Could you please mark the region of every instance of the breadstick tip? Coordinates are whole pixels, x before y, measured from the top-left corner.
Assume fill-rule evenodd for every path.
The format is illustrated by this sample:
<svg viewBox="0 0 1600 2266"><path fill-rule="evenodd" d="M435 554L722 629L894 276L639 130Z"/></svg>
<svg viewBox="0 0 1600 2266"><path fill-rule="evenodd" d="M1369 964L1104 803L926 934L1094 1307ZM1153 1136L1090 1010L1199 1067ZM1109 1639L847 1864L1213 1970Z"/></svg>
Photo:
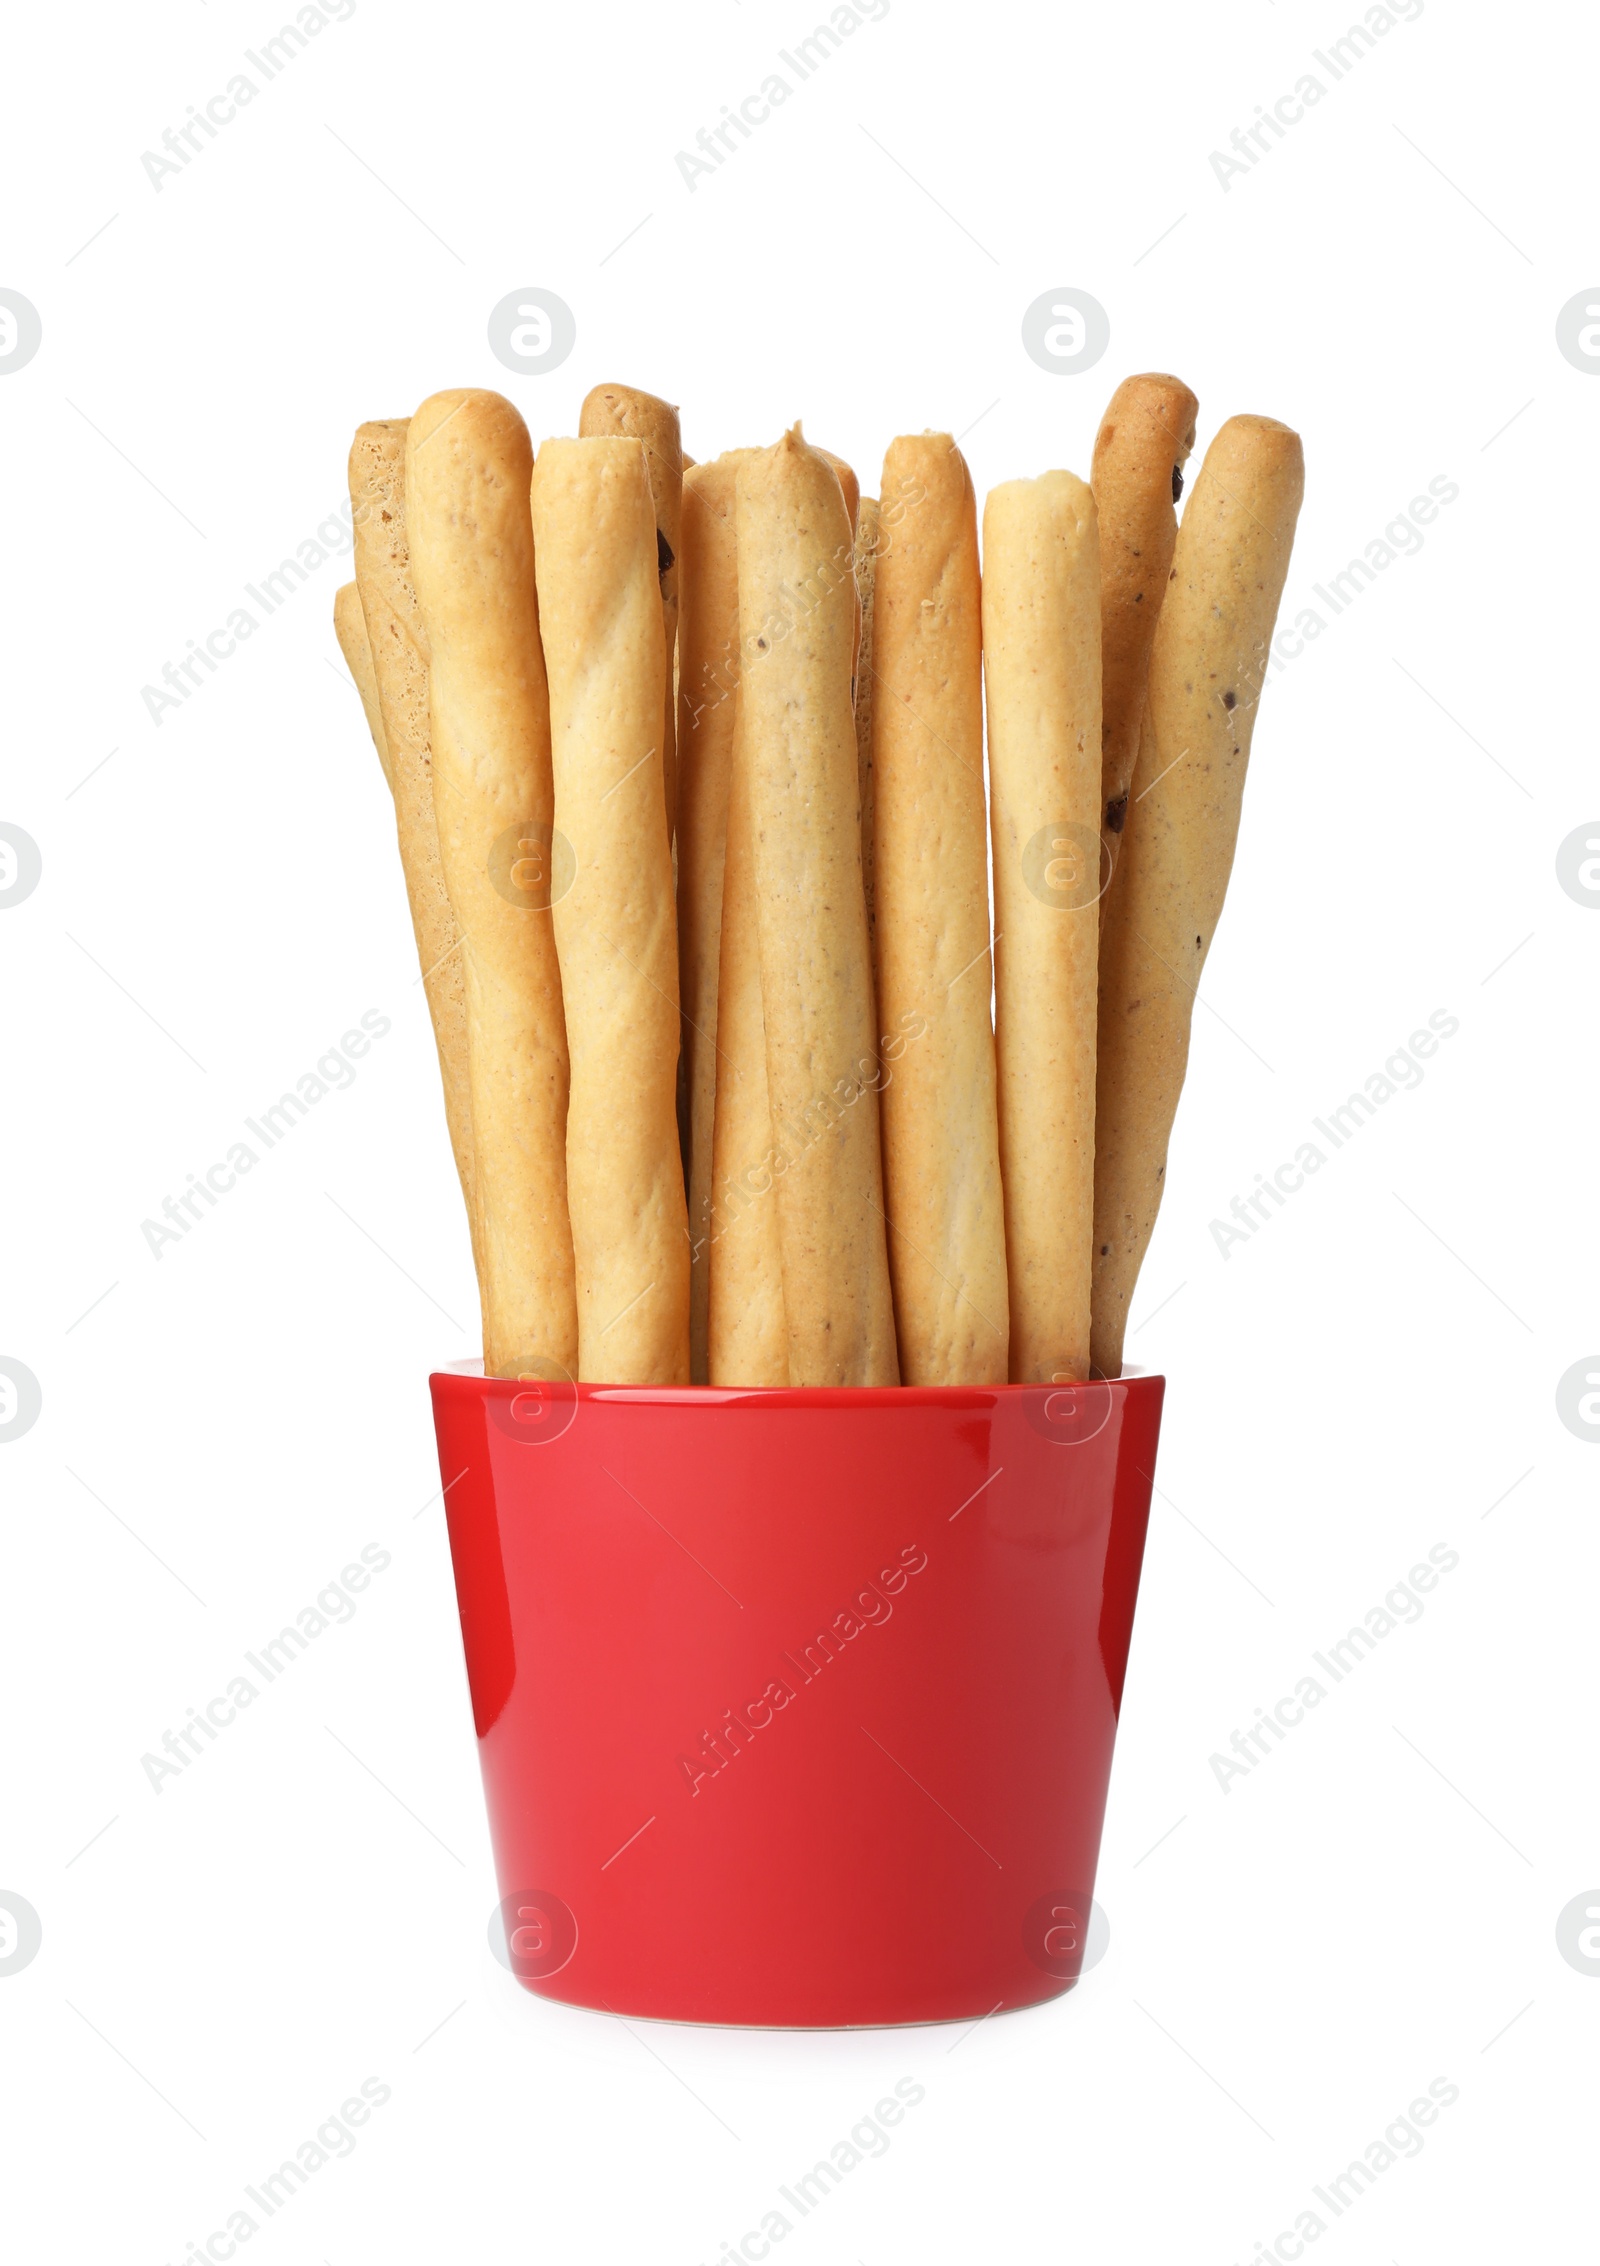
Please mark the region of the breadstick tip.
<svg viewBox="0 0 1600 2266"><path fill-rule="evenodd" d="M1184 381L1169 373L1143 373L1128 377L1119 384L1106 408L1096 440L1094 455L1096 466L1114 441L1119 424L1135 418L1147 432L1153 427L1162 434L1172 451L1174 471L1180 471L1195 447L1198 410L1198 398Z"/></svg>
<svg viewBox="0 0 1600 2266"><path fill-rule="evenodd" d="M493 390L466 387L442 390L428 397L413 414L407 439L408 452L413 462L419 450L429 445L448 425L455 425L457 446L471 434L487 446L526 444L531 458L531 444L524 419L511 401Z"/></svg>
<svg viewBox="0 0 1600 2266"><path fill-rule="evenodd" d="M357 429L351 444L350 461L354 463L358 449L391 440L396 437L403 442L409 420L405 418L366 420Z"/></svg>
<svg viewBox="0 0 1600 2266"><path fill-rule="evenodd" d="M630 408L636 405L640 408L662 412L674 419L680 415L679 407L640 388L609 380L592 387L584 399L580 413L580 427L593 416L621 417L625 420Z"/></svg>
<svg viewBox="0 0 1600 2266"><path fill-rule="evenodd" d="M1283 422L1264 415L1243 413L1230 417L1217 431L1206 453L1205 466L1224 465L1232 461L1248 461L1261 471L1276 471L1288 477L1296 486L1296 494L1303 493L1304 467L1303 445L1299 433Z"/></svg>
<svg viewBox="0 0 1600 2266"><path fill-rule="evenodd" d="M1068 470L1054 469L1031 478L1024 477L997 484L986 494L984 516L986 528L991 512L1002 513L1026 505L1028 498L1050 503L1070 511L1078 528L1097 523L1095 499L1090 485Z"/></svg>

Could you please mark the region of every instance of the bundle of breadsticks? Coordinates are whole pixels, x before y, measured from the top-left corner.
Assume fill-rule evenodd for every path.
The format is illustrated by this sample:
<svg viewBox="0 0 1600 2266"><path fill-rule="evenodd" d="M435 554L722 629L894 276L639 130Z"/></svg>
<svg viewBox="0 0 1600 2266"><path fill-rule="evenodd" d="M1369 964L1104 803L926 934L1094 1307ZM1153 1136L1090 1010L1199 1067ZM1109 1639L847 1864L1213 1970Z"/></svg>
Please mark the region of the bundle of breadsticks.
<svg viewBox="0 0 1600 2266"><path fill-rule="evenodd" d="M517 409L491 391L436 393L409 419L362 425L349 455L357 580L337 594L334 623L387 778L480 1288L488 1376L741 1387L1061 1384L1121 1374L1129 1302L1157 1216L1197 990L1232 866L1249 750L1304 482L1299 437L1268 417L1234 416L1215 436L1178 522L1198 403L1177 378L1144 374L1120 385L1098 429L1090 483L1059 470L992 489L981 519L964 457L942 432L893 440L876 499L800 430L699 463L683 453L677 409L633 387L600 385L583 402L578 435L533 445Z"/></svg>

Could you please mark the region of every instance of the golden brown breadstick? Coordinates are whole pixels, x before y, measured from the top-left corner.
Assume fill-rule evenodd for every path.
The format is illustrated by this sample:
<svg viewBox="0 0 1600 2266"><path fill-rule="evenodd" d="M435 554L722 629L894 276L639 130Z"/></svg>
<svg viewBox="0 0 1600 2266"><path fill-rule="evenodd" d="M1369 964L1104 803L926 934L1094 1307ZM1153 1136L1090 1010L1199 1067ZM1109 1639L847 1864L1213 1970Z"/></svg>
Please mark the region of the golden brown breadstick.
<svg viewBox="0 0 1600 2266"><path fill-rule="evenodd" d="M435 805L445 879L464 940L470 1080L482 1241L481 1285L486 1375L508 1376L576 1371L578 1339L563 1145L568 1083L566 1040L549 902L561 883L553 833L548 699L541 648L527 492L532 450L522 418L507 400L489 391L437 393L420 407L409 426L405 471L413 572L428 649Z"/></svg>
<svg viewBox="0 0 1600 2266"><path fill-rule="evenodd" d="M1056 471L994 488L985 503L982 613L992 799L999 1124L1009 1288L1011 1377L1018 1382L1080 1381L1089 1374L1100 795L1100 601L1095 506L1089 487L1068 472Z"/></svg>
<svg viewBox="0 0 1600 2266"><path fill-rule="evenodd" d="M336 590L333 613L336 638L358 692L365 717L387 783L390 779L390 761L384 733L380 700L358 587L353 581Z"/></svg>
<svg viewBox="0 0 1600 2266"><path fill-rule="evenodd" d="M613 383L595 386L585 398L580 415L579 436L625 435L640 440L645 448L657 529L659 585L663 612L664 644L664 737L662 745L662 774L670 840L676 833L679 781L676 739L674 668L679 614L682 477L685 466L677 407L641 390Z"/></svg>
<svg viewBox="0 0 1600 2266"><path fill-rule="evenodd" d="M815 454L821 457L834 471L843 494L853 537L858 527L860 503L860 491L859 480L853 469L845 460L829 450L812 444Z"/></svg>
<svg viewBox="0 0 1600 2266"><path fill-rule="evenodd" d="M835 453L813 445L815 453L831 467L837 478L844 497L853 542L858 535L860 504L859 480L852 467ZM856 594L852 656L852 700L856 695L862 625L862 601L858 587Z"/></svg>
<svg viewBox="0 0 1600 2266"><path fill-rule="evenodd" d="M348 484L352 503L356 584L384 736L379 750L394 798L399 851L440 1069L447 1126L461 1186L480 1283L483 1263L470 1097L465 979L459 928L449 900L440 858L430 749L427 662L409 556L404 468L407 420L374 421L358 428L349 455Z"/></svg>
<svg viewBox="0 0 1600 2266"><path fill-rule="evenodd" d="M859 625L854 694L861 821L863 891L868 922L869 944L875 939L875 870L872 771L872 737L874 702L874 619L876 563L879 538L879 504L876 498L862 498L856 530L855 563Z"/></svg>
<svg viewBox="0 0 1600 2266"><path fill-rule="evenodd" d="M987 838L982 769L983 719L979 569L975 500L966 463L947 434L893 440L884 463L883 492L922 491L877 561L873 735L877 911L875 954L880 1031L892 1066L880 1096L888 1243L902 1381L913 1386L1005 1383L1009 1332L990 991Z"/></svg>
<svg viewBox="0 0 1600 2266"><path fill-rule="evenodd" d="M714 1163L708 1237L708 1377L711 1384L752 1387L784 1386L791 1382L762 1007L759 926L751 819L749 750L736 722L727 815L725 876L721 899L720 981L714 1114Z"/></svg>
<svg viewBox="0 0 1600 2266"><path fill-rule="evenodd" d="M689 1382L689 1244L675 1101L679 1030L677 947L670 851L660 782L662 630L654 511L644 447L637 439L619 436L548 440L540 449L531 489L540 612L549 677L557 827L573 849L576 879L554 909L572 1065L567 1138L569 1192L577 1273L581 1379L622 1384Z"/></svg>
<svg viewBox="0 0 1600 2266"><path fill-rule="evenodd" d="M1186 1069L1194 998L1231 871L1253 729L1303 491L1303 454L1299 436L1273 419L1237 415L1222 427L1210 447L1186 508L1155 642L1133 795L1102 952L1095 1204L1093 1358L1098 1374L1120 1374L1129 1304L1159 1208L1170 1133Z"/></svg>
<svg viewBox="0 0 1600 2266"><path fill-rule="evenodd" d="M884 463L884 493L921 492L877 560L877 701L873 710L873 793L877 850L877 1018L891 1069L884 1085L884 1202L902 1381L910 1385L1003 1385L1006 1380L1006 1227L999 1188L999 1130L995 1116L995 1038L988 1019L988 827L984 813L984 664L977 569L977 509L964 457L946 432L891 441Z"/></svg>
<svg viewBox="0 0 1600 2266"><path fill-rule="evenodd" d="M815 452L834 470L844 497L856 558L851 676L851 695L853 704L859 700L864 613L864 599L859 576L859 556L861 500L859 480L852 467L841 456L811 443ZM868 915L870 948L872 908L870 846L865 798L860 795L863 829L862 852L863 889ZM859 770L859 734L858 730L858 774Z"/></svg>
<svg viewBox="0 0 1600 2266"><path fill-rule="evenodd" d="M734 510L736 467L752 451L734 450L685 474L680 557L678 928L682 1040L680 1084L687 1130L688 1208L691 1245L691 1373L694 1383L707 1383L714 1098L719 1064L719 964L723 951L724 863L739 657L738 597Z"/></svg>
<svg viewBox="0 0 1600 2266"><path fill-rule="evenodd" d="M1123 380L1108 405L1095 442L1092 477L1100 537L1102 605L1102 832L1110 872L1119 847L1142 721L1150 655L1171 568L1183 467L1194 445L1197 398L1177 377L1148 373Z"/></svg>
<svg viewBox="0 0 1600 2266"><path fill-rule="evenodd" d="M737 477L737 539L742 653L740 728L750 749L763 1011L774 1146L785 1154L777 1190L791 1384L880 1385L898 1382L892 1307L884 1234L877 1098L879 1064L860 860L857 759L851 693L856 607L851 527L837 475L796 429L741 467Z"/></svg>

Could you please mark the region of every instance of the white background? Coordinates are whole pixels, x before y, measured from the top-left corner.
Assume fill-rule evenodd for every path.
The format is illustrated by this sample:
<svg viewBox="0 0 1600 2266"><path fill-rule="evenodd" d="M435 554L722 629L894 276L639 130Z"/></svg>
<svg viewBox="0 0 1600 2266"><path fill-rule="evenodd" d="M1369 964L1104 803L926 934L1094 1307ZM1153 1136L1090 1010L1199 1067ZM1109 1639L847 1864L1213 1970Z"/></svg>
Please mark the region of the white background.
<svg viewBox="0 0 1600 2266"><path fill-rule="evenodd" d="M358 2L157 191L140 162L284 20L265 0L12 14L0 279L41 311L42 350L0 383L7 702L1 817L39 843L43 882L0 918L8 1114L0 1349L40 1379L41 1418L1 1450L5 1760L0 1882L42 1916L39 1956L0 1982L5 2200L18 2256L176 2264L369 2076L393 2097L249 2249L259 2261L715 2260L900 2077L927 2090L892 2142L788 2239L795 2260L1252 2259L1436 2077L1460 2099L1321 2239L1345 2262L1576 2255L1592 2136L1600 1982L1559 1955L1556 1915L1600 1879L1593 1759L1597 1447L1558 1420L1556 1382L1596 1347L1592 1112L1597 912L1557 886L1557 846L1595 816L1592 492L1600 382L1557 353L1557 311L1594 282L1593 29L1578 13L1427 3L1336 83L1312 59L1358 12L1311 0L1064 11L893 0L693 193L673 160L819 19L801 0L551 10ZM587 386L620 377L671 396L697 457L805 422L870 488L894 432L964 430L977 485L1087 459L1111 386L1143 368L1179 370L1202 400L1201 446L1231 410L1269 411L1305 434L1308 490L1285 603L1330 625L1272 679L1131 1357L1170 1376L1165 1438L1098 1891L1112 1930L1103 1964L1053 2007L962 2029L788 2037L621 2024L526 1997L485 1947L493 1885L428 1415L427 1370L473 1348L474 1292L383 784L330 632L331 562L157 728L140 693L337 508L350 431L448 384L499 386L543 435L572 430ZM140 1226L371 1007L394 1027L339 1091L159 1261ZM368 1543L393 1557L359 1606L159 1794L140 1760ZM1440 1542L1460 1564L1299 1729L1224 1792L1209 1758ZM1305 1188L1224 1259L1208 1227L1440 1008L1460 1031ZM488 354L488 309L533 284L573 307L577 349L553 375L518 379ZM1022 352L1022 310L1068 284L1109 310L1111 349L1086 376L1047 374ZM1460 496L1337 620L1314 594L1440 474ZM1310 69L1328 93L1225 190L1208 158Z"/></svg>

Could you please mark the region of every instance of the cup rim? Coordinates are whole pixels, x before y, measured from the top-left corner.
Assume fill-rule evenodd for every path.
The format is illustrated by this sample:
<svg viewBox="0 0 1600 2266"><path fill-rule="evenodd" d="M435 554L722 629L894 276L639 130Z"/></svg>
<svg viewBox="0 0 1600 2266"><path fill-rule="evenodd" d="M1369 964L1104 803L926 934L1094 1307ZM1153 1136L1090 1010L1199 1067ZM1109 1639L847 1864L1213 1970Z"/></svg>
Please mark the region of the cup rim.
<svg viewBox="0 0 1600 2266"><path fill-rule="evenodd" d="M1092 1378L1075 1384L1011 1383L992 1385L829 1387L729 1387L682 1385L622 1385L567 1381L560 1389L582 1403L707 1408L756 1404L776 1407L880 1408L938 1406L957 1409L988 1406L1030 1394L1124 1388L1140 1394L1166 1387L1164 1373L1127 1367L1117 1379ZM430 1388L454 1394L489 1393L514 1397L528 1388L525 1380L485 1377L481 1357L447 1364L429 1373Z"/></svg>

